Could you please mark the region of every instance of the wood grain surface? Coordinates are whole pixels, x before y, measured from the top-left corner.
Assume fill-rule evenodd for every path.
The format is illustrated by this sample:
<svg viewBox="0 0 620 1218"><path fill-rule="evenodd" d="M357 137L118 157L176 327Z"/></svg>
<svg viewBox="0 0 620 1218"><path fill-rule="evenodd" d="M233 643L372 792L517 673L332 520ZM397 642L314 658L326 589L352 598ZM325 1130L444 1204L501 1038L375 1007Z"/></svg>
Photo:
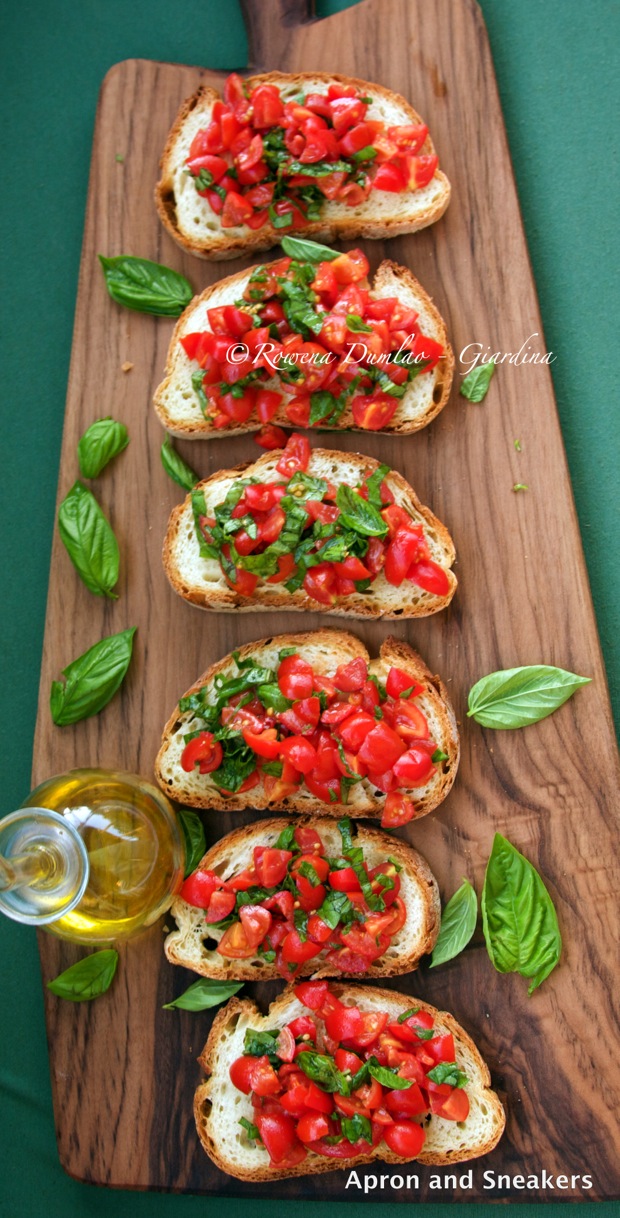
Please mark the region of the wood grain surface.
<svg viewBox="0 0 620 1218"><path fill-rule="evenodd" d="M402 832L430 860L445 901L466 876L479 888L495 830L501 831L540 868L556 904L565 945L560 966L530 1000L524 979L494 973L479 933L459 960L392 983L454 1013L485 1055L508 1112L507 1134L489 1158L473 1164L473 1188L431 1188L431 1169L419 1168L420 1189L368 1194L390 1200L616 1198L620 1192L614 1062L618 872L612 816L618 785L610 708L549 370L544 364L501 367L482 406L469 404L456 393L437 422L413 437L330 435L330 445L362 450L400 470L450 530L457 544L459 589L450 610L422 622L385 625L351 622L351 627L373 649L390 631L410 642L448 683L462 729L462 764L454 790L436 813ZM162 432L150 402L162 373L173 322L122 310L108 298L95 254L134 253L184 271L197 291L245 264L205 263L183 255L158 225L153 200L159 155L178 106L203 81L220 88L223 76L196 68L130 59L112 68L102 86L95 136L59 484L61 499L78 476L76 441L93 419L111 413L129 427L131 445L92 485L119 538L122 560L118 602L96 599L82 586L57 536L52 560L33 782L77 765L101 765L151 774L163 725L179 696L210 663L239 644L274 632L340 623L321 615L204 615L173 595L159 557L169 512L182 495L159 465ZM246 2L253 67L336 71L379 82L407 96L427 121L454 191L448 213L437 225L411 237L362 244L374 268L386 256L410 266L441 308L456 355L470 342L513 353L527 340L541 354L546 349L518 206L487 39L479 11L469 0L370 0L325 21L300 25L300 5ZM75 1005L45 996L59 1152L64 1168L79 1179L108 1185L251 1196L257 1190L218 1173L199 1147L192 1119L192 1095L201 1075L196 1061L212 1017L161 1009L193 979L163 960L161 924L123 949L112 991L92 1004ZM566 706L539 725L512 733L483 730L465 716L467 691L478 677L497 668L540 662L553 663L594 678ZM48 706L50 683L67 663L104 635L138 625L133 663L123 689L103 713L72 728L54 728ZM177 445L200 476L257 456L252 437ZM339 1173L261 1186L264 1197L359 1199ZM83 953L43 933L39 939L45 980ZM539 1187L484 1189L483 1171L538 1176ZM209 842L240 823L237 815L208 816ZM544 1188L542 1171L568 1176L567 1190ZM274 982L256 988L264 1006L279 988Z"/></svg>

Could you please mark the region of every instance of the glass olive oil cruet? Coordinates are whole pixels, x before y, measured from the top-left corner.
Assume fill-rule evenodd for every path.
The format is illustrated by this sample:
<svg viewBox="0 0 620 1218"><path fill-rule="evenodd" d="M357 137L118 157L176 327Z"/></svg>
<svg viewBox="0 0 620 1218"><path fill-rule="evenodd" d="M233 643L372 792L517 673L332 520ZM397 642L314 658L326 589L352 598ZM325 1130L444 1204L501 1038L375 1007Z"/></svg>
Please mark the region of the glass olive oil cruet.
<svg viewBox="0 0 620 1218"><path fill-rule="evenodd" d="M45 781L32 792L20 810L0 819L0 911L16 921L45 928L63 938L87 944L100 944L126 938L151 925L167 909L182 883L184 853L181 831L171 804L157 788L135 775L100 769L77 769Z"/></svg>

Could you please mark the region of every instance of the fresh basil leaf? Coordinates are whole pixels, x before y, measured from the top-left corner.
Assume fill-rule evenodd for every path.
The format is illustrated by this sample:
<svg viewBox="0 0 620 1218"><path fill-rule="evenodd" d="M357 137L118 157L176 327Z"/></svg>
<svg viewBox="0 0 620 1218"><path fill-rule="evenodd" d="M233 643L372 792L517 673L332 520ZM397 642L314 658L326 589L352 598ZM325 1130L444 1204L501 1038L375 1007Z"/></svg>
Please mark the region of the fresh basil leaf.
<svg viewBox="0 0 620 1218"><path fill-rule="evenodd" d="M206 978L201 978L170 1003L164 1004L162 1009L180 1009L192 1011L200 1011L212 1008L225 1002L242 988L243 983L227 982Z"/></svg>
<svg viewBox="0 0 620 1218"><path fill-rule="evenodd" d="M409 1018L413 1015L417 1014L420 1009L419 1007L413 1007L408 1009L397 1017L397 1023L400 1024L405 1022Z"/></svg>
<svg viewBox="0 0 620 1218"><path fill-rule="evenodd" d="M131 659L134 635L136 631L135 627L102 639L61 671L66 683L58 681L51 682L50 707L53 722L59 726L69 725L98 713L107 705L122 683Z"/></svg>
<svg viewBox="0 0 620 1218"><path fill-rule="evenodd" d="M184 276L163 265L147 260L128 255L121 255L109 258L99 255L99 260L103 269L108 291L113 300L133 310L164 316L180 316L193 297L193 289Z"/></svg>
<svg viewBox="0 0 620 1218"><path fill-rule="evenodd" d="M468 1080L467 1075L459 1069L456 1063L441 1062L427 1073L427 1077L437 1084L446 1084L453 1087L464 1088Z"/></svg>
<svg viewBox="0 0 620 1218"><path fill-rule="evenodd" d="M129 440L128 431L124 424L108 416L94 421L80 439L78 443L78 459L80 470L83 476L89 478L96 478L110 461L128 446Z"/></svg>
<svg viewBox="0 0 620 1218"><path fill-rule="evenodd" d="M329 890L325 899L316 912L318 916L333 930L342 922L351 922L354 917L354 907L346 893L333 890Z"/></svg>
<svg viewBox="0 0 620 1218"><path fill-rule="evenodd" d="M480 403L485 397L487 393L496 368L495 362L488 362L475 367L466 375L461 384L459 391L462 396L474 403Z"/></svg>
<svg viewBox="0 0 620 1218"><path fill-rule="evenodd" d="M384 1086L394 1090L405 1090L412 1086L412 1080L398 1076L392 1069L380 1065L375 1057L371 1056L368 1060L369 1074Z"/></svg>
<svg viewBox="0 0 620 1218"><path fill-rule="evenodd" d="M349 486L342 484L337 489L336 504L340 510L342 523L357 532L365 536L385 536L388 531L388 527L376 507L364 499Z"/></svg>
<svg viewBox="0 0 620 1218"><path fill-rule="evenodd" d="M259 699L266 709L279 713L284 712L292 706L292 702L283 695L280 690L278 685L274 683L269 683L258 686L256 692Z"/></svg>
<svg viewBox="0 0 620 1218"><path fill-rule="evenodd" d="M273 848L280 850L298 851L299 849L294 838L295 828L295 824L289 824L282 830L275 843Z"/></svg>
<svg viewBox="0 0 620 1218"><path fill-rule="evenodd" d="M279 1031L275 1030L263 1032L248 1028L245 1033L244 1044L244 1054L254 1056L260 1057L265 1055L270 1056L276 1056L276 1045L279 1034Z"/></svg>
<svg viewBox="0 0 620 1218"><path fill-rule="evenodd" d="M464 880L463 884L453 895L446 905L441 918L440 932L433 951L430 967L435 967L456 957L470 941L475 929L477 917L477 899L475 891L468 881Z"/></svg>
<svg viewBox="0 0 620 1218"><path fill-rule="evenodd" d="M117 599L117 594L113 592L119 573L119 549L114 532L93 494L81 482L77 481L59 506L58 525L60 536L72 562L85 585L95 594Z"/></svg>
<svg viewBox="0 0 620 1218"><path fill-rule="evenodd" d="M119 957L115 949L105 949L94 953L77 962L47 984L47 988L59 998L75 1002L89 1001L104 993L109 989L115 974Z"/></svg>
<svg viewBox="0 0 620 1218"><path fill-rule="evenodd" d="M377 155L377 149L370 145L369 145L352 154L352 160L357 163L371 161L375 159Z"/></svg>
<svg viewBox="0 0 620 1218"><path fill-rule="evenodd" d="M382 501L381 496L381 488L386 477L390 472L390 467L384 464L380 464L370 477L366 480L366 484L368 497L368 502L379 511L385 506Z"/></svg>
<svg viewBox="0 0 620 1218"><path fill-rule="evenodd" d="M370 1120L359 1113L356 1113L350 1118L345 1117L341 1118L341 1129L345 1139L354 1144L361 1140L368 1142L372 1142L372 1129Z"/></svg>
<svg viewBox="0 0 620 1218"><path fill-rule="evenodd" d="M346 319L348 329L354 333L373 333L372 327L366 324L360 316L356 314L347 314Z"/></svg>
<svg viewBox="0 0 620 1218"><path fill-rule="evenodd" d="M177 814L183 836L185 851L185 863L184 878L188 877L198 866L206 850L206 843L204 830L202 822L198 814L188 809L179 809Z"/></svg>
<svg viewBox="0 0 620 1218"><path fill-rule="evenodd" d="M274 205L270 204L268 209L269 219L273 228L278 229L291 227L293 223L293 215L292 208L280 214L276 210Z"/></svg>
<svg viewBox="0 0 620 1218"><path fill-rule="evenodd" d="M276 761L264 761L261 765L261 772L277 777L281 777L283 770L283 763Z"/></svg>
<svg viewBox="0 0 620 1218"><path fill-rule="evenodd" d="M287 256L299 261L313 262L330 261L340 256L339 252L314 241L286 236L281 243L282 249Z"/></svg>
<svg viewBox="0 0 620 1218"><path fill-rule="evenodd" d="M583 677L556 667L544 665L534 665L493 672L480 679L470 690L468 700L468 716L473 718L484 727L503 729L523 727L537 722L551 714L570 698L578 688L590 682L591 678Z"/></svg>
<svg viewBox="0 0 620 1218"><path fill-rule="evenodd" d="M310 395L310 401L311 405L309 419L309 425L314 426L322 422L334 424L343 412L346 402L346 398L334 394L326 390L317 390Z"/></svg>
<svg viewBox="0 0 620 1218"><path fill-rule="evenodd" d="M244 1117L241 1117L238 1123L245 1129L247 1136L250 1141L258 1141L262 1143L262 1140L257 1126Z"/></svg>
<svg viewBox="0 0 620 1218"><path fill-rule="evenodd" d="M299 1054L296 1060L296 1064L310 1079L318 1084L325 1092L336 1092L344 1096L350 1094L350 1084L346 1076L336 1068L334 1061L331 1057L309 1050Z"/></svg>
<svg viewBox="0 0 620 1218"><path fill-rule="evenodd" d="M197 397L202 412L205 418L209 418L209 404L204 389L204 370L200 368L191 372L191 381L192 387Z"/></svg>
<svg viewBox="0 0 620 1218"><path fill-rule="evenodd" d="M299 161L294 160L285 166L285 172L287 176L299 175L319 177L329 176L333 172L345 172L350 173L352 167L346 160L342 160L334 161L326 161L310 163L305 164Z"/></svg>
<svg viewBox="0 0 620 1218"><path fill-rule="evenodd" d="M299 864L298 873L303 877L309 880L313 887L318 887L320 884L320 879L313 865L305 860Z"/></svg>
<svg viewBox="0 0 620 1218"><path fill-rule="evenodd" d="M531 981L527 993L532 994L557 965L561 954L562 942L555 909L549 893L536 869L511 843L500 834L496 834L486 870L481 902L483 928L488 952L495 969L501 973L515 972Z"/></svg>
<svg viewBox="0 0 620 1218"><path fill-rule="evenodd" d="M437 748L431 756L431 760L435 765L441 762L448 760L449 758L448 754L440 748Z"/></svg>
<svg viewBox="0 0 620 1218"><path fill-rule="evenodd" d="M165 471L171 479L185 490L192 491L199 479L195 473L185 462L176 451L173 446L169 435L167 435L160 449L161 462Z"/></svg>

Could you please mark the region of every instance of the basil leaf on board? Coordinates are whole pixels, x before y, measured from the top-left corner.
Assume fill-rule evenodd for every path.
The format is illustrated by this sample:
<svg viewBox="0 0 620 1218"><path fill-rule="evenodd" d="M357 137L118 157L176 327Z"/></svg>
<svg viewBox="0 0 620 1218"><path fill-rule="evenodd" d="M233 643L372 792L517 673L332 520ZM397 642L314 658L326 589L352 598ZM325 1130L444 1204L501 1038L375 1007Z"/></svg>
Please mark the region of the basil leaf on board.
<svg viewBox="0 0 620 1218"><path fill-rule="evenodd" d="M113 592L119 573L119 552L116 538L108 521L93 494L81 482L77 481L60 505L58 516L58 526L61 539L81 579L93 594L117 599L117 594Z"/></svg>
<svg viewBox="0 0 620 1218"><path fill-rule="evenodd" d="M356 532L366 536L385 536L388 531L388 527L377 508L363 498L347 485L341 484L338 489L336 499L337 506L340 510L342 523Z"/></svg>
<svg viewBox="0 0 620 1218"><path fill-rule="evenodd" d="M544 665L534 665L493 672L480 679L470 690L468 698L468 715L484 727L499 729L518 728L538 722L552 713L571 697L578 688L590 682L591 678L583 677L556 667Z"/></svg>
<svg viewBox="0 0 620 1218"><path fill-rule="evenodd" d="M47 988L59 998L75 1002L90 1001L108 990L114 977L119 959L117 950L105 949L94 953L77 962L47 984Z"/></svg>
<svg viewBox="0 0 620 1218"><path fill-rule="evenodd" d="M427 1072L427 1077L437 1084L446 1084L453 1087L463 1088L468 1081L468 1077L464 1072L460 1070L456 1063L442 1062Z"/></svg>
<svg viewBox="0 0 620 1218"><path fill-rule="evenodd" d="M496 833L486 871L481 902L483 928L488 952L495 969L501 973L516 972L531 981L527 993L532 994L557 965L561 954L562 942L555 909L551 898L539 874L530 862L502 835Z"/></svg>
<svg viewBox="0 0 620 1218"><path fill-rule="evenodd" d="M313 262L330 261L340 256L339 252L314 241L287 236L282 240L281 245L286 255L296 260Z"/></svg>
<svg viewBox="0 0 620 1218"><path fill-rule="evenodd" d="M129 255L121 255L109 258L99 255L99 260L103 269L109 295L118 303L134 310L164 316L179 317L193 297L193 289L185 277L168 267L154 262Z"/></svg>
<svg viewBox="0 0 620 1218"><path fill-rule="evenodd" d="M160 453L162 465L165 471L172 480L187 491L192 491L199 479L195 473L180 456L173 447L170 436L167 436L161 446Z"/></svg>
<svg viewBox="0 0 620 1218"><path fill-rule="evenodd" d="M202 1011L219 1005L226 1001L242 988L244 982L222 982L214 979L202 978L190 986L180 996L169 1003L163 1005L162 1009L180 1009L192 1011Z"/></svg>
<svg viewBox="0 0 620 1218"><path fill-rule="evenodd" d="M109 416L94 421L80 439L78 443L78 459L80 470L83 476L89 478L96 478L109 462L129 445L129 435L125 425Z"/></svg>
<svg viewBox="0 0 620 1218"><path fill-rule="evenodd" d="M123 681L131 659L134 636L137 628L133 627L101 640L62 670L66 682L52 681L50 697L50 708L53 721L58 726L69 725L98 713L107 705Z"/></svg>
<svg viewBox="0 0 620 1218"><path fill-rule="evenodd" d="M470 371L462 381L459 391L462 396L474 403L480 403L485 397L488 391L491 380L497 366L493 362L489 362L477 366Z"/></svg>
<svg viewBox="0 0 620 1218"><path fill-rule="evenodd" d="M442 915L439 935L433 950L430 967L435 967L456 957L470 941L475 929L477 917L477 899L475 890L468 881L464 880L462 885L453 895L444 908Z"/></svg>
<svg viewBox="0 0 620 1218"><path fill-rule="evenodd" d="M197 867L206 851L206 843L204 830L202 822L198 814L188 809L179 809L177 814L181 828L185 850L185 863L184 878L188 877Z"/></svg>

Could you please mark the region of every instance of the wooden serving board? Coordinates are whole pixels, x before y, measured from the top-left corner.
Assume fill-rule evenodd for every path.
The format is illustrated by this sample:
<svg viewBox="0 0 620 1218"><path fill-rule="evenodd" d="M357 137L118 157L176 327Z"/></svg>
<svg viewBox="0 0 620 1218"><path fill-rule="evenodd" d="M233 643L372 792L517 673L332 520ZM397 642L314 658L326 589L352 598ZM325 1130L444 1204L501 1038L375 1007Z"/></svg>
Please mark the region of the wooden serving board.
<svg viewBox="0 0 620 1218"><path fill-rule="evenodd" d="M387 625L351 622L351 628L374 650L390 631L412 643L448 683L462 730L462 763L454 790L437 813L402 831L432 863L445 901L466 876L479 888L495 830L506 834L541 870L555 901L565 941L561 965L530 1000L524 979L494 972L479 934L461 958L440 969L394 980L393 984L453 1012L480 1045L508 1111L507 1132L495 1151L473 1167L473 1187L431 1188L432 1169L418 1168L419 1186L369 1195L392 1200L618 1198L618 1099L614 1100L614 912L620 887L612 824L612 798L618 792L611 714L549 369L543 364L503 365L483 405L470 405L456 393L438 421L414 437L332 434L330 445L361 450L401 470L456 538L459 589L451 609L426 621ZM118 602L96 599L81 584L56 536L53 555L32 783L76 765L102 765L151 774L161 729L179 696L210 663L243 642L275 632L343 624L317 614L205 615L174 596L164 576L159 555L169 512L182 495L159 465L162 432L150 402L162 374L173 322L122 310L107 297L95 254L134 253L183 270L197 291L245 264L208 264L182 254L159 226L153 202L159 155L179 105L202 81L221 88L224 76L197 68L133 60L112 67L102 87L95 135L59 485L61 499L77 477L76 440L95 418L110 413L128 425L132 443L93 486L119 537L122 560ZM528 339L540 354L545 347L486 34L479 11L469 0L369 0L325 21L302 24L303 6L272 0L246 1L253 67L289 70L323 69L380 82L408 97L427 121L454 190L448 213L437 225L411 237L362 244L374 268L385 255L412 267L445 316L456 355L470 342L513 353ZM192 1118L192 1096L201 1074L195 1060L210 1027L211 1016L161 1010L193 978L164 962L160 925L122 949L118 976L109 994L89 1005L66 1004L45 993L59 1153L64 1167L78 1179L107 1185L250 1196L257 1192L218 1172L199 1147ZM537 662L555 663L594 680L550 719L523 731L487 732L465 717L467 691L475 680L493 669ZM49 685L64 666L102 636L137 624L134 659L123 689L103 713L74 727L55 729L48 710ZM201 475L258 455L252 437L179 445L181 453ZM340 1172L260 1186L265 1198L359 1199ZM42 933L39 944L45 981L80 956L81 950ZM511 1183L485 1188L483 1172L538 1177L527 1190ZM210 841L229 831L240 817L209 816ZM567 1188L549 1187L542 1172L568 1177ZM258 998L265 1006L280 986L262 985Z"/></svg>

